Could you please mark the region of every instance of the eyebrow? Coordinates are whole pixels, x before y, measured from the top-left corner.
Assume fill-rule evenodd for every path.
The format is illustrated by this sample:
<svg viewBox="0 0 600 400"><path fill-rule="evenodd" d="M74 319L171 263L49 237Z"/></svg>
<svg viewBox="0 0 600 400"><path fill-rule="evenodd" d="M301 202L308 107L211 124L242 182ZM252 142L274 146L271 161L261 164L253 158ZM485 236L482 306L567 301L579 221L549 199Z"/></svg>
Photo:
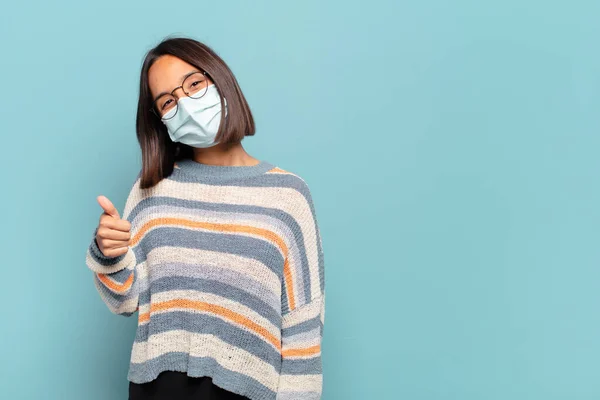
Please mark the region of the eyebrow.
<svg viewBox="0 0 600 400"><path fill-rule="evenodd" d="M181 79L182 82L189 76L194 73L199 72L203 72L198 70L194 70L192 71L185 73L187 74L182 75L180 79ZM154 102L160 97L166 94L172 94L169 92L163 92L159 94L153 99Z"/></svg>

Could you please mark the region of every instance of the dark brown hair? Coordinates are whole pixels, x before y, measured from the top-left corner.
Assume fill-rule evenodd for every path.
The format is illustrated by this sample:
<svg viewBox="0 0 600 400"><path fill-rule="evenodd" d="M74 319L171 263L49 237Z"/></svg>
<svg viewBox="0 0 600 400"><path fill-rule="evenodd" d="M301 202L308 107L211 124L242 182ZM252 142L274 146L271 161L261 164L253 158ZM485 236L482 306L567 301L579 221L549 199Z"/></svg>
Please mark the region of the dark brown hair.
<svg viewBox="0 0 600 400"><path fill-rule="evenodd" d="M164 55L172 55L207 73L215 85L221 97L221 108L225 110L223 97L227 99L227 115L222 111L220 125L216 139L222 143L238 143L246 136L252 136L255 132L254 120L250 109L234 75L224 61L208 46L194 39L183 37L166 37L146 54L141 71L139 97L136 121L136 132L142 155L142 167L140 173L140 189L150 188L172 173L175 161L184 158L193 158L193 148L185 144L171 141L166 127L159 117L150 111L153 105L153 101L149 86L148 73L150 68L157 59Z"/></svg>

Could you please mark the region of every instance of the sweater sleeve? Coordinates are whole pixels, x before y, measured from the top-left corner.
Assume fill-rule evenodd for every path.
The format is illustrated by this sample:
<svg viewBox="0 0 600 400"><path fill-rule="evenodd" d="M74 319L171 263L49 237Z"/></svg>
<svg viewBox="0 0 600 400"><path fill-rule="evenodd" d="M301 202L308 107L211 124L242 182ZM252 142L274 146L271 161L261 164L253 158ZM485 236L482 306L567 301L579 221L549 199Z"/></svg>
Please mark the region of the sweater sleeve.
<svg viewBox="0 0 600 400"><path fill-rule="evenodd" d="M132 315L138 310L138 293L137 286L138 264L135 249L138 244L135 240L135 234L139 229L135 216L132 212L141 198L139 186L139 173L138 178L131 189L126 202L122 217L130 222L132 239L127 253L114 257L107 257L101 251L95 238L99 227L95 229L88 247L86 257L86 264L93 274L94 285L101 298L112 313L128 317Z"/></svg>
<svg viewBox="0 0 600 400"><path fill-rule="evenodd" d="M325 303L325 281L322 243L310 192L303 182L299 187L304 199L292 212L294 239L284 263L282 295L282 310L281 345L282 364L276 399L281 400L317 400L321 398L323 383L321 345L323 335Z"/></svg>

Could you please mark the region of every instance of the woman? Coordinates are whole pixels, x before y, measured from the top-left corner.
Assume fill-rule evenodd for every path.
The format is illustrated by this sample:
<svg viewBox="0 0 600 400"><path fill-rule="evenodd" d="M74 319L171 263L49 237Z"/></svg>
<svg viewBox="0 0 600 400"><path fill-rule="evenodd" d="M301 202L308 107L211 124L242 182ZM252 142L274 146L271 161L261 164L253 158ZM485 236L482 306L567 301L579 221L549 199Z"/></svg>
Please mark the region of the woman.
<svg viewBox="0 0 600 400"><path fill-rule="evenodd" d="M142 166L126 201L122 218L108 198L99 195L98 202L104 210L89 246L85 262L93 272L95 285L102 299L113 313L129 317L138 311L138 324L128 374L130 399L320 399L322 391L321 345L324 317L324 265L322 244L311 194L305 181L297 175L248 154L241 144L242 139L255 133L254 121L249 107L234 76L224 61L207 46L190 38L168 38L149 51L142 66L136 128L142 154Z"/></svg>

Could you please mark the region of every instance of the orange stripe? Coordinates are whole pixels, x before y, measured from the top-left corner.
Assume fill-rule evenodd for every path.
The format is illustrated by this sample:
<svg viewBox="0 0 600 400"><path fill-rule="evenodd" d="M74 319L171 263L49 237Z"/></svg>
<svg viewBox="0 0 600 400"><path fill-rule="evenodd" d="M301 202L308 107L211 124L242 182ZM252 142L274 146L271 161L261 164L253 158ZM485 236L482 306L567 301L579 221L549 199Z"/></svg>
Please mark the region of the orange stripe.
<svg viewBox="0 0 600 400"><path fill-rule="evenodd" d="M134 277L134 273L132 272L124 283L120 284L115 282L104 274L102 273L97 273L98 278L100 279L103 284L112 290L119 293L123 293L130 289L133 282Z"/></svg>
<svg viewBox="0 0 600 400"><path fill-rule="evenodd" d="M267 173L279 173L292 174L291 172L284 170L278 167L275 167L267 171Z"/></svg>
<svg viewBox="0 0 600 400"><path fill-rule="evenodd" d="M291 311L295 309L295 300L292 276L288 260L288 254L289 250L283 239L278 235L268 230L244 225L195 221L179 218L157 218L149 221L143 225L132 239L130 243L132 247L138 243L147 231L157 226L166 225L175 225L193 228L202 228L220 232L241 232L255 234L273 242L280 248L284 255L284 262L283 273L287 290L288 303Z"/></svg>
<svg viewBox="0 0 600 400"><path fill-rule="evenodd" d="M317 354L320 350L320 345L316 345L308 348L292 349L282 350L282 356L284 357L297 356L304 356Z"/></svg>
<svg viewBox="0 0 600 400"><path fill-rule="evenodd" d="M200 301L195 301L184 299L176 299L172 300L151 304L151 309L149 313L140 314L138 320L142 322L150 319L150 313L173 308L186 308L203 311L208 311L225 317L246 327L260 335L273 345L279 350L281 350L280 340L263 327L244 316L240 314L221 306Z"/></svg>
<svg viewBox="0 0 600 400"><path fill-rule="evenodd" d="M293 291L293 285L290 266L289 265L288 257L286 257L284 261L283 273L285 281L286 288L288 288L288 303L290 310L295 310L295 301Z"/></svg>
<svg viewBox="0 0 600 400"><path fill-rule="evenodd" d="M149 321L150 317L150 313L148 312L146 313L139 313L138 316L138 322L140 323L144 322ZM139 307L138 308L139 310Z"/></svg>

